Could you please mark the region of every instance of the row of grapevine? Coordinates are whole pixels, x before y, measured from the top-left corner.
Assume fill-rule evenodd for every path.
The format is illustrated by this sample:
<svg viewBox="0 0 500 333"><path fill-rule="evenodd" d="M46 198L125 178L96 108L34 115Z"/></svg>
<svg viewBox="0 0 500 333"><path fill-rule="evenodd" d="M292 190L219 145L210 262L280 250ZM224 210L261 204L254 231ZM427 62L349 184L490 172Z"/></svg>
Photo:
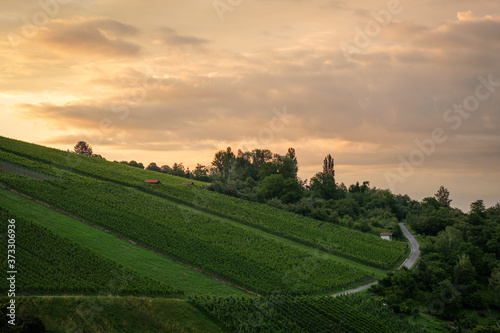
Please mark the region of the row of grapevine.
<svg viewBox="0 0 500 333"><path fill-rule="evenodd" d="M38 146L0 137L0 149L12 152L21 156L25 155L47 164L57 173L62 169L68 170L100 179L134 187L149 193L192 206L198 209L232 219L237 221L292 240L371 266L384 269L390 269L403 255L407 247L406 243L397 241L387 242L374 235L362 233L358 231L319 221L265 205L239 199L200 189L202 183L196 182L195 186L189 187L181 186L182 178L127 166ZM161 186L152 186L143 183L145 178L155 178L161 180Z"/></svg>
<svg viewBox="0 0 500 333"><path fill-rule="evenodd" d="M226 332L327 332L370 333L391 333L390 329L376 319L359 311L337 299L330 297L314 297L310 296L294 297L279 295L266 298L254 299L237 297L192 296L189 301L222 327Z"/></svg>
<svg viewBox="0 0 500 333"><path fill-rule="evenodd" d="M17 295L76 293L83 294L143 295L180 296L183 292L149 278L141 276L113 262L66 239L56 235L34 223L15 216L0 206L0 229L6 231L9 218L15 220L16 241L15 258L15 270L19 272L16 281ZM7 249L7 235L1 235L2 248ZM3 290L8 290L7 280L2 278L0 286Z"/></svg>
<svg viewBox="0 0 500 333"><path fill-rule="evenodd" d="M34 197L72 214L155 250L175 259L198 268L258 293L267 294L277 290L292 294L306 294L327 292L354 283L373 278L370 272L326 258L315 256L308 252L231 224L223 222L200 212L182 209L176 205L166 204L165 200L128 187L66 172L59 173L60 180L40 180L17 174L0 171L0 181L10 187ZM50 167L36 162L30 165L39 172L50 173ZM24 158L18 156L15 163L23 163ZM0 151L0 158L7 158L6 153ZM32 161L26 161L27 166Z"/></svg>
<svg viewBox="0 0 500 333"><path fill-rule="evenodd" d="M379 299L362 294L355 293L353 294L337 297L337 299L363 313L368 314L392 329L394 332L416 333L425 332L426 328L415 322L411 322L406 318L395 314L393 310L388 307L384 307L383 302Z"/></svg>

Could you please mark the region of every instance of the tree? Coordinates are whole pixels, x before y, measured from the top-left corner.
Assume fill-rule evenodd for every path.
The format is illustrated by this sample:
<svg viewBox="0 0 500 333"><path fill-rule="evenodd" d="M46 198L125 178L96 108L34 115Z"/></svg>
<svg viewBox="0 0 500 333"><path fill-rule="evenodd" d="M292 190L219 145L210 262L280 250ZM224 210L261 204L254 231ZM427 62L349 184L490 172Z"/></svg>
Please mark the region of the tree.
<svg viewBox="0 0 500 333"><path fill-rule="evenodd" d="M172 168L171 167L167 165L163 165L162 167L161 165L161 172L163 173L170 174L172 172Z"/></svg>
<svg viewBox="0 0 500 333"><path fill-rule="evenodd" d="M192 174L193 174L194 179L202 181L208 181L209 179L208 175L209 171L207 167L198 163L195 169Z"/></svg>
<svg viewBox="0 0 500 333"><path fill-rule="evenodd" d="M303 194L303 188L297 180L292 178L288 179L284 179L282 175L278 174L274 174L267 177L263 180L260 188L258 189L257 194L260 200L268 200L273 198L277 198L286 203L294 203L298 201L302 198Z"/></svg>
<svg viewBox="0 0 500 333"><path fill-rule="evenodd" d="M265 178L262 182L261 186L257 192L258 196L263 199L268 200L272 198L279 198L283 190L284 186L284 179L282 175L274 174L276 175L271 175Z"/></svg>
<svg viewBox="0 0 500 333"><path fill-rule="evenodd" d="M78 154L88 156L92 156L93 152L91 146L84 141L79 141L75 146L74 148L74 152Z"/></svg>
<svg viewBox="0 0 500 333"><path fill-rule="evenodd" d="M294 164L296 169L298 170L298 163L296 155L296 152L294 148L292 147L290 148L288 148L288 150L285 156L285 157L290 159L292 160Z"/></svg>
<svg viewBox="0 0 500 333"><path fill-rule="evenodd" d="M171 174L174 175L181 177L184 177L185 175L185 168L182 162L180 163L174 163Z"/></svg>
<svg viewBox="0 0 500 333"><path fill-rule="evenodd" d="M323 168L323 172L332 176L335 176L334 167L334 160L330 154L325 157L324 162Z"/></svg>
<svg viewBox="0 0 500 333"><path fill-rule="evenodd" d="M368 190L369 190L370 182L365 180L361 186L358 181L356 184L351 184L349 188L349 192L352 193L363 193Z"/></svg>
<svg viewBox="0 0 500 333"><path fill-rule="evenodd" d="M302 199L304 190L303 189L301 185L298 181L299 180L292 178L288 178L290 179L285 179L283 189L281 195L280 193L280 198L283 202L284 203L295 203Z"/></svg>
<svg viewBox="0 0 500 333"><path fill-rule="evenodd" d="M258 169L260 169L261 165L272 160L273 155L271 151L266 149L265 150L257 149L256 149L251 152L252 164Z"/></svg>
<svg viewBox="0 0 500 333"><path fill-rule="evenodd" d="M449 199L449 194L450 194L448 190L442 186L441 186L435 195L437 201L444 207L450 207L451 199Z"/></svg>
<svg viewBox="0 0 500 333"><path fill-rule="evenodd" d="M433 291L433 299L437 301L430 302L430 308L431 312L442 317L450 319L454 318L457 314L462 308L462 297L460 293L447 278L436 286Z"/></svg>
<svg viewBox="0 0 500 333"><path fill-rule="evenodd" d="M144 165L141 163L139 163L134 160L131 161L127 164L130 166L139 168L144 169Z"/></svg>
<svg viewBox="0 0 500 333"><path fill-rule="evenodd" d="M482 217L482 218L486 217L485 213L486 209L483 200L478 200L470 204L470 213L472 214L476 214Z"/></svg>
<svg viewBox="0 0 500 333"><path fill-rule="evenodd" d="M337 199L337 187L333 175L325 172L321 172L316 174L311 180L310 184L310 188L312 192L317 194L320 197L326 200L333 199Z"/></svg>
<svg viewBox="0 0 500 333"><path fill-rule="evenodd" d="M223 178L227 178L227 177L231 168L231 166L235 159L235 156L230 147L227 147L226 151L222 150L216 153L212 162L212 164L214 167L217 173L222 174Z"/></svg>
<svg viewBox="0 0 500 333"><path fill-rule="evenodd" d="M462 233L461 231L451 226L446 226L444 231L440 231L435 239L434 248L435 251L443 255L444 258L452 256L450 255L459 249L459 247L463 240Z"/></svg>
<svg viewBox="0 0 500 333"><path fill-rule="evenodd" d="M161 169L156 165L157 164L153 162L149 164L146 168L146 170L154 171L159 172L161 172Z"/></svg>
<svg viewBox="0 0 500 333"><path fill-rule="evenodd" d="M282 175L284 179L297 179L297 169L296 165L292 159L288 157L284 157L276 153L273 159L274 160L261 164L258 174L258 179L263 179L269 176L274 174L278 174Z"/></svg>
<svg viewBox="0 0 500 333"><path fill-rule="evenodd" d="M458 262L454 268L454 276L455 280L454 281L456 285L461 286L469 286L475 281L476 271L474 267L470 261L468 254L462 254Z"/></svg>
<svg viewBox="0 0 500 333"><path fill-rule="evenodd" d="M491 274L491 277L487 280L489 280L489 287L492 291L498 295L498 299L500 299L500 265L498 265L498 267L493 270Z"/></svg>

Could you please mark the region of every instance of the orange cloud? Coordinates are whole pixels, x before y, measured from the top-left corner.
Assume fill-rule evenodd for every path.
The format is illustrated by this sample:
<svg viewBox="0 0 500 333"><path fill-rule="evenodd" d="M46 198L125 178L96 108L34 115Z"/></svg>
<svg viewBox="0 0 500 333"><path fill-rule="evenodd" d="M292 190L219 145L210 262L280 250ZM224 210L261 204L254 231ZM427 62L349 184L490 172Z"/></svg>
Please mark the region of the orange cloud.
<svg viewBox="0 0 500 333"><path fill-rule="evenodd" d="M99 57L133 57L139 54L141 47L137 44L123 39L123 37L128 37L137 35L140 31L133 26L114 20L107 18L80 18L69 20L55 20L40 32L40 41L42 45L59 54L68 55Z"/></svg>

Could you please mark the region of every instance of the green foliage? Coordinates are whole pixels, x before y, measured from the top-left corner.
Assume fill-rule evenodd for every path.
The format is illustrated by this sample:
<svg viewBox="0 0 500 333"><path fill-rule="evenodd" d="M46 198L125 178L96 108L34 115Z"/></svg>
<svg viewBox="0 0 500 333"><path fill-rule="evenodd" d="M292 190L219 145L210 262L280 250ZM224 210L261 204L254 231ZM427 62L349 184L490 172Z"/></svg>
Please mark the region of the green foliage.
<svg viewBox="0 0 500 333"><path fill-rule="evenodd" d="M458 262L454 268L454 280L456 284L463 285L470 285L475 281L476 271L473 265L472 265L468 256L464 254L460 258Z"/></svg>
<svg viewBox="0 0 500 333"><path fill-rule="evenodd" d="M497 268L494 269L491 273L491 275L488 280L488 285L490 290L496 295L497 295L496 299L500 301L500 263Z"/></svg>
<svg viewBox="0 0 500 333"><path fill-rule="evenodd" d="M139 275L97 254L52 233L46 229L26 220L17 217L0 207L0 224L1 230L7 230L8 219L16 219L16 235L16 270L22 273L22 277L15 282L19 294L23 295L36 294L56 294L65 293L131 295L181 295L183 292L156 281ZM8 290L7 280L3 278L0 284L3 290ZM3 248L7 248L7 237L1 239Z"/></svg>
<svg viewBox="0 0 500 333"><path fill-rule="evenodd" d="M200 181L209 181L209 169L205 166L198 163L195 169L192 174L193 178Z"/></svg>
<svg viewBox="0 0 500 333"><path fill-rule="evenodd" d="M78 173L111 182L116 185L81 178L77 180L86 183L90 181L97 183L86 191L97 191L96 195L86 193L81 195L104 200L98 204L107 206L103 210L111 211L112 207L103 203L115 198L108 193L116 191L116 196L125 202L120 201L115 205L127 207L123 210L117 209L116 215L105 213L113 220L120 220L119 224L129 224L132 217L137 218L138 203L143 202L145 206L151 206L150 200L143 197L134 202L132 193L126 198L122 187L116 187L117 184L125 185L177 202L192 206L198 209L234 220L295 241L378 268L388 269L393 267L403 254L407 246L405 242L388 242L375 235L367 234L301 216L265 205L257 204L241 199L224 196L200 189L197 185L190 187L181 185L182 179L150 171L143 171L133 168L100 160L74 155L76 159L67 161L67 153L34 145L24 144L16 141L0 138L3 150L9 149L19 155L14 155L0 151L0 159L12 159L14 163L31 165L32 168L38 168L50 174L65 175L69 177L69 182L50 182L45 185L26 179L18 182L14 178L9 181L12 187L21 187L24 182L32 184L41 194L48 194L43 188L49 184L53 188L64 188L68 195L68 199L74 197L81 199L75 194L83 190L76 183L76 176L61 171L70 163L71 169ZM161 186L150 186L144 183L144 179L152 178L161 180ZM33 158L46 163L52 167L21 158L22 154L28 154ZM54 205L64 205L53 197ZM85 214L89 214L94 206L90 205ZM68 209L75 209L74 205L68 205ZM132 208L130 214L124 213ZM147 217L152 213L149 209ZM98 189L104 186L107 189ZM165 203L157 203L161 206Z"/></svg>
<svg viewBox="0 0 500 333"><path fill-rule="evenodd" d="M293 203L298 201L302 198L303 192L302 188L296 179L292 178L286 179L280 174L275 174L265 178L257 192L257 196L264 200L268 200L274 198L280 199L285 204L289 203Z"/></svg>
<svg viewBox="0 0 500 333"><path fill-rule="evenodd" d="M418 304L413 300L416 296L417 289L417 281L411 272L405 269L404 269L391 273L389 273L387 277L380 280L378 285L371 286L372 291L384 297L384 301L389 304L392 309L396 312L410 314L414 313L417 309Z"/></svg>
<svg viewBox="0 0 500 333"><path fill-rule="evenodd" d="M225 298L206 296L195 296L189 299L191 303L220 325L228 332L239 332L243 331L254 332L347 332L351 333L362 332L394 332L390 328L373 317L357 310L338 298L326 297L311 297L307 296L299 297L292 297L280 295L275 295L264 299L237 298L233 297Z"/></svg>
<svg viewBox="0 0 500 333"><path fill-rule="evenodd" d="M419 233L434 236L447 227L453 225L457 221L452 215L450 210L446 208L442 207L435 208L433 202L438 202L433 198L429 198L429 200L422 205L426 211L425 216L421 217L412 223L412 228Z"/></svg>
<svg viewBox="0 0 500 333"><path fill-rule="evenodd" d="M228 174L235 159L235 156L230 147L227 147L226 151L222 150L216 153L212 162L212 166L215 168L215 172L220 174L224 176L222 177L227 177Z"/></svg>
<svg viewBox="0 0 500 333"><path fill-rule="evenodd" d="M442 186L441 186L435 195L436 200L438 201L441 206L446 207L450 207L451 199L449 199L449 194L450 194L448 190Z"/></svg>
<svg viewBox="0 0 500 333"><path fill-rule="evenodd" d="M338 191L333 174L323 172L322 173L318 173L311 179L311 183L310 188L313 193L317 195L321 198L326 200L333 199L341 199L343 191L342 193L339 189Z"/></svg>
<svg viewBox="0 0 500 333"><path fill-rule="evenodd" d="M149 164L146 168L146 170L147 170L158 172L162 172L162 169L156 165L157 164L153 162Z"/></svg>
<svg viewBox="0 0 500 333"><path fill-rule="evenodd" d="M180 333L219 333L223 332L221 328L211 321L203 313L184 300L152 297L122 296L118 297L108 296L76 296L54 297L47 296L43 297L21 297L17 298L19 316L28 319L39 318L46 328L46 332L122 332L145 333L159 332ZM23 330L22 325L13 328L1 326L4 315L0 313L0 332L4 333L15 332L37 332L33 330ZM0 305L4 304L0 297Z"/></svg>
<svg viewBox="0 0 500 333"><path fill-rule="evenodd" d="M372 273L327 259L313 256L306 251L284 244L239 227L224 223L205 214L180 208L174 204L166 204L164 200L127 187L80 176L62 171L60 181L41 181L14 174L0 173L0 181L10 186L70 213L172 257L249 289L264 294L279 290L285 293L300 294L326 292L359 281L367 279ZM38 163L37 167L49 172L50 168ZM177 193L184 193L188 191L184 185ZM140 183L145 189L152 188L146 184ZM218 195L219 203L225 202ZM156 206L163 209L149 209ZM118 164L109 164L112 168Z"/></svg>
<svg viewBox="0 0 500 333"><path fill-rule="evenodd" d="M83 141L79 141L75 146L74 148L74 152L78 154L87 156L91 156L94 154L90 145Z"/></svg>
<svg viewBox="0 0 500 333"><path fill-rule="evenodd" d="M141 169L144 169L144 165L141 163L139 163L137 162L133 160L129 162L128 165L134 167ZM127 164L126 161L125 164Z"/></svg>
<svg viewBox="0 0 500 333"><path fill-rule="evenodd" d="M358 311L374 318L395 332L415 333L424 331L424 328L414 322L410 322L403 316L396 314L392 308L387 306L379 297L368 296L361 293L357 293L339 297L342 302L354 308Z"/></svg>

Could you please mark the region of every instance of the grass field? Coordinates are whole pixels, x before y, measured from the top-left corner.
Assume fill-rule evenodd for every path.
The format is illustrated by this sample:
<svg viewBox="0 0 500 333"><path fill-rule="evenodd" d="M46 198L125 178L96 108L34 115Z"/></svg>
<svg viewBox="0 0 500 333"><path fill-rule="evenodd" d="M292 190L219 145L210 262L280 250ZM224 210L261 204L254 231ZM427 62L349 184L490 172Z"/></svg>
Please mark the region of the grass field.
<svg viewBox="0 0 500 333"><path fill-rule="evenodd" d="M383 270L359 263L355 261L331 254L312 247L301 244L292 240L269 233L257 228L241 223L235 221L231 219L222 217L212 213L204 212L200 212L200 210L184 204L176 203L167 199L159 197L153 194L144 193L134 188L130 188L131 190L140 192L141 194L165 201L165 204L175 205L187 211L186 217L191 212L195 214L199 214L201 213L219 221L247 230L265 237L293 247L306 251L315 257L324 259L327 258L331 260L365 270L373 274L374 279L378 279L386 276L387 272ZM402 258L401 262L405 259L406 258ZM409 248L406 252L409 253Z"/></svg>
<svg viewBox="0 0 500 333"><path fill-rule="evenodd" d="M156 196L191 206L202 211L215 214L246 225L263 230L267 233L274 234L339 256L371 266L386 269L393 269L407 246L405 242L385 242L377 236L322 222L268 206L200 189L203 183L196 181L194 186L186 186L181 184L185 179L174 176L132 167L36 145L0 137L0 158L19 165L48 174L64 178L67 172L105 181L127 187L132 187ZM144 185L144 179L159 179L162 183L157 186Z"/></svg>
<svg viewBox="0 0 500 333"><path fill-rule="evenodd" d="M206 333L217 333L222 331L217 325L212 322L203 314L186 301L174 299L143 298L133 297L87 297L78 296L74 297L22 297L16 298L20 305L18 310L20 314L33 316L39 318L44 324L47 332L120 332L147 333L151 332ZM7 302L5 298L0 298L0 303Z"/></svg>
<svg viewBox="0 0 500 333"><path fill-rule="evenodd" d="M0 205L15 214L26 218L45 227L53 232L100 254L105 257L141 274L166 283L182 290L187 294L196 293L211 293L219 295L248 295L242 291L222 283L194 270L174 262L164 257L136 246L128 242L62 214L54 211L42 205L15 194L4 189L0 188Z"/></svg>

